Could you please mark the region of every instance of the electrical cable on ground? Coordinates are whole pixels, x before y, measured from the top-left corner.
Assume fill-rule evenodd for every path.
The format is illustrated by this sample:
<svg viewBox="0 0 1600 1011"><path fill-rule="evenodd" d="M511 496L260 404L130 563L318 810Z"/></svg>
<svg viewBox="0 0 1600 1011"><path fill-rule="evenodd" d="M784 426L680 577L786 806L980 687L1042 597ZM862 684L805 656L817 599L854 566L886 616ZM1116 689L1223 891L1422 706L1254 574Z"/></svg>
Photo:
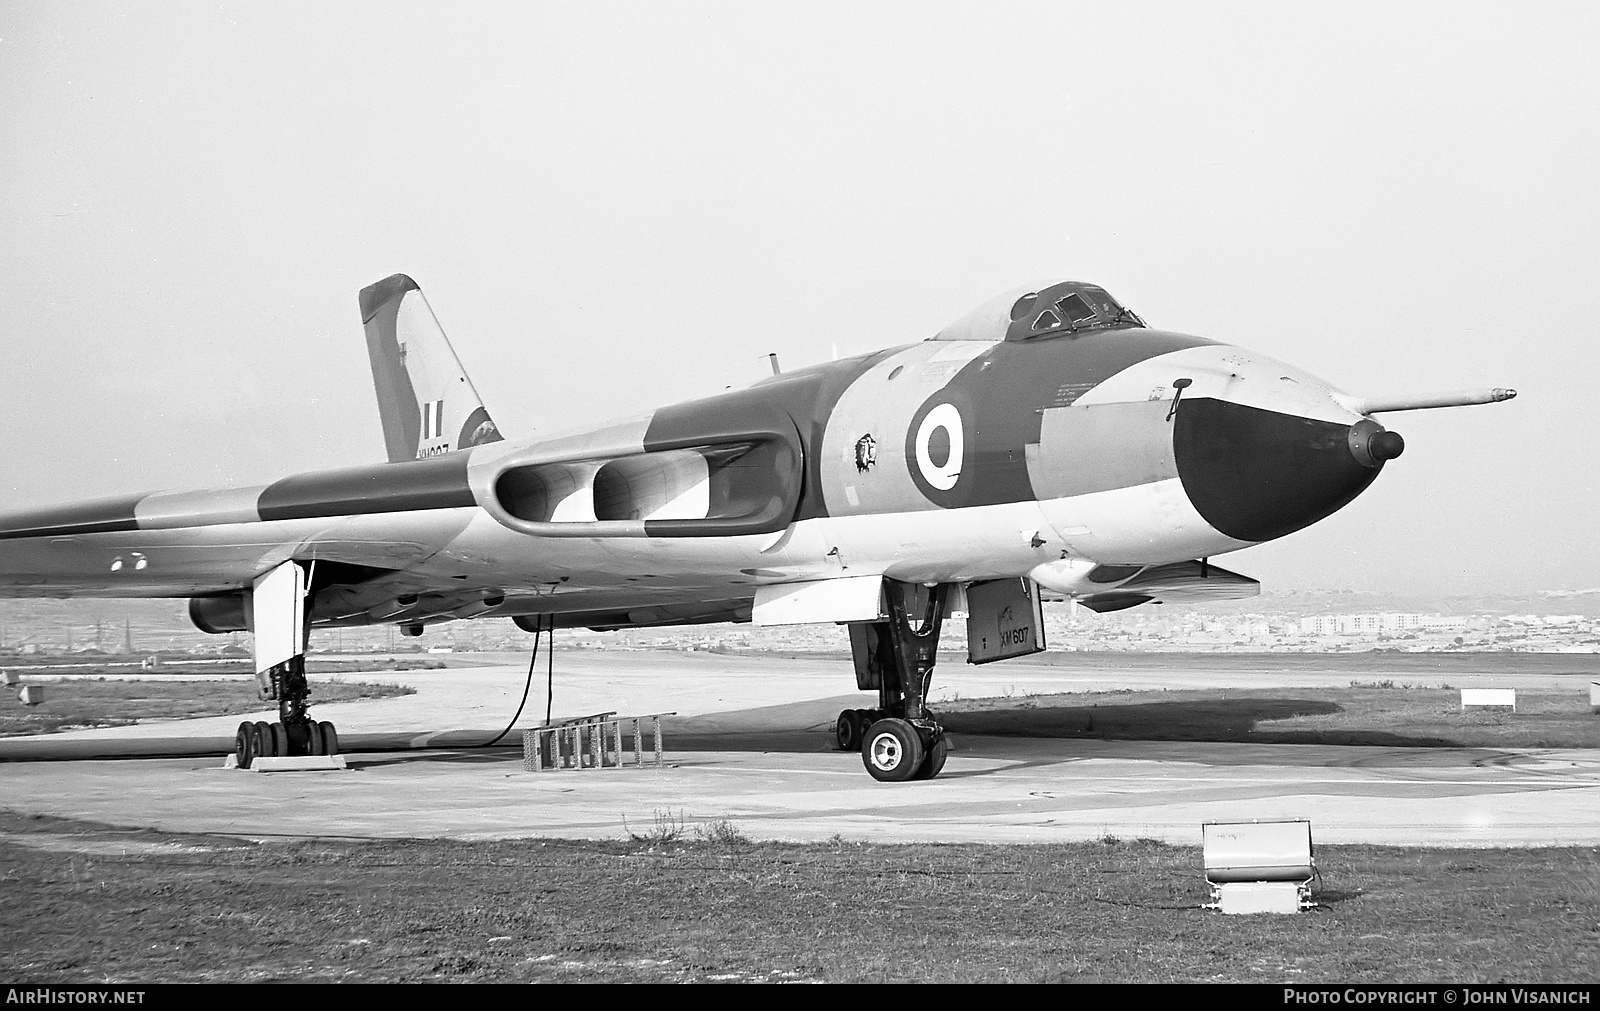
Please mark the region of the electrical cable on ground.
<svg viewBox="0 0 1600 1011"><path fill-rule="evenodd" d="M524 708L531 688L531 682L536 666L540 643L544 629L542 623L536 625L535 640L530 661L530 665L521 701L515 714L504 730L490 740L474 746L476 747L488 747L496 744L509 733L519 719ZM547 709L546 726L550 720L550 705L553 700L553 619L551 620L550 641L547 645L547 668L549 672L550 683L547 692Z"/></svg>
<svg viewBox="0 0 1600 1011"><path fill-rule="evenodd" d="M554 616L551 615L549 628L550 636L547 645L547 709L545 723L547 727L551 724L553 700L553 646Z"/></svg>

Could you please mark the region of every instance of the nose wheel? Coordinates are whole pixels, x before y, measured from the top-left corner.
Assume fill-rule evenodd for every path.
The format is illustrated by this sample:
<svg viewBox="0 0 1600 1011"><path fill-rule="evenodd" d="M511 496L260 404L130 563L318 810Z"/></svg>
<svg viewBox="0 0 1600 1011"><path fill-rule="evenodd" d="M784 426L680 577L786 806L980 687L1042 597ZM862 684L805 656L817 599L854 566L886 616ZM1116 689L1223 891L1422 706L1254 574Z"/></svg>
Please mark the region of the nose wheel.
<svg viewBox="0 0 1600 1011"><path fill-rule="evenodd" d="M839 750L850 752L861 750L866 732L875 723L886 716L881 710L849 709L840 713L835 725L835 739Z"/></svg>
<svg viewBox="0 0 1600 1011"><path fill-rule="evenodd" d="M919 732L907 721L896 717L875 722L867 731L862 747L863 762L869 774L879 782L899 782L912 779L922 763L924 749Z"/></svg>
<svg viewBox="0 0 1600 1011"><path fill-rule="evenodd" d="M898 718L886 718L873 723L865 733L860 749L865 768L872 777L881 782L901 782L934 778L942 771L949 749L948 739L937 724L929 722L920 724Z"/></svg>
<svg viewBox="0 0 1600 1011"><path fill-rule="evenodd" d="M941 730L937 738L925 751L924 759L912 779L932 779L938 776L944 767L949 748L948 739Z"/></svg>

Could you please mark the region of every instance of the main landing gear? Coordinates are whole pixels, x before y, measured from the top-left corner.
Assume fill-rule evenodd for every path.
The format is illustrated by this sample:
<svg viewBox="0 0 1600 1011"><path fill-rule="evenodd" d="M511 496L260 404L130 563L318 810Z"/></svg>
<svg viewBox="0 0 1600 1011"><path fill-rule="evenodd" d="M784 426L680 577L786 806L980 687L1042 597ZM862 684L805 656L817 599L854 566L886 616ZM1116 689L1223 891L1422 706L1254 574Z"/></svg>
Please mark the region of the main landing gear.
<svg viewBox="0 0 1600 1011"><path fill-rule="evenodd" d="M312 721L308 712L309 687L305 673L305 655L308 632L307 609L309 573L298 562L286 561L255 580L251 591L256 675L260 698L279 702L279 721L240 723L234 743L239 768L249 768L257 757L332 756L339 754L338 735L332 723Z"/></svg>
<svg viewBox="0 0 1600 1011"><path fill-rule="evenodd" d="M849 625L858 688L879 691L879 707L869 710L844 710L836 723L836 741L842 750L860 750L867 772L879 781L896 782L937 777L944 765L949 748L945 732L924 704L934 664L949 586L945 584L929 587L885 579L889 620Z"/></svg>
<svg viewBox="0 0 1600 1011"><path fill-rule="evenodd" d="M235 750L240 768L248 768L256 757L331 756L340 754L336 729L330 721L316 722L309 717L307 701L310 691L304 669L304 657L302 653L257 675L263 700L278 700L280 720L275 722L242 722L236 732Z"/></svg>

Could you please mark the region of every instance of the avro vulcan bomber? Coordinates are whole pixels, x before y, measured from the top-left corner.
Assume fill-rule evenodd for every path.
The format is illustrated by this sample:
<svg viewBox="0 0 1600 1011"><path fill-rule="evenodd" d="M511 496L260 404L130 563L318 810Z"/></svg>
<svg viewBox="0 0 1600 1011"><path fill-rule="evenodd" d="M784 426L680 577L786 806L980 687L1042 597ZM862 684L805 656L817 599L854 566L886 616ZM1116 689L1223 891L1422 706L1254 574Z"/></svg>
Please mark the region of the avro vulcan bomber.
<svg viewBox="0 0 1600 1011"><path fill-rule="evenodd" d="M1511 389L1389 399L1354 397L1297 368L1249 350L1150 326L1097 285L1066 281L1014 291L984 304L927 340L767 377L751 387L564 434L507 440L498 431L414 281L397 274L360 291L360 304L389 461L295 475L264 486L141 494L0 514L0 596L189 597L192 620L207 632L253 631L261 693L280 702L280 722L240 726L239 757L325 753L337 747L336 731L308 715L304 657L309 629L391 622L413 636L440 622L508 616L527 631L577 627L608 629L714 622L835 623L847 626L858 688L878 691L877 708L840 713L836 737L883 782L938 775L948 744L925 704L943 622L965 614L971 662L1002 660L1043 650L1041 597L1057 594L1100 612L1147 603L1251 596L1259 584L1209 562L1214 556L1292 533L1336 511L1363 491L1405 446L1374 414L1508 400Z"/></svg>

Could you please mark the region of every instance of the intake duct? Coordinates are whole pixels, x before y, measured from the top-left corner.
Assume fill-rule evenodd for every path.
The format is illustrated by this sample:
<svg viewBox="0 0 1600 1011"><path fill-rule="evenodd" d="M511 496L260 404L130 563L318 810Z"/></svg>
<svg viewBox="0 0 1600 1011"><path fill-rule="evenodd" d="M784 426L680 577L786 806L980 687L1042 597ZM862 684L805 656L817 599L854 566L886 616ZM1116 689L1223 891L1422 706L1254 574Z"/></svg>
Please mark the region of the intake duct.
<svg viewBox="0 0 1600 1011"><path fill-rule="evenodd" d="M803 481L803 455L791 422L787 428L727 436L711 441L692 441L609 458L508 465L491 480L491 513L513 529L541 536L632 536L677 537L757 535L783 530L797 512Z"/></svg>

